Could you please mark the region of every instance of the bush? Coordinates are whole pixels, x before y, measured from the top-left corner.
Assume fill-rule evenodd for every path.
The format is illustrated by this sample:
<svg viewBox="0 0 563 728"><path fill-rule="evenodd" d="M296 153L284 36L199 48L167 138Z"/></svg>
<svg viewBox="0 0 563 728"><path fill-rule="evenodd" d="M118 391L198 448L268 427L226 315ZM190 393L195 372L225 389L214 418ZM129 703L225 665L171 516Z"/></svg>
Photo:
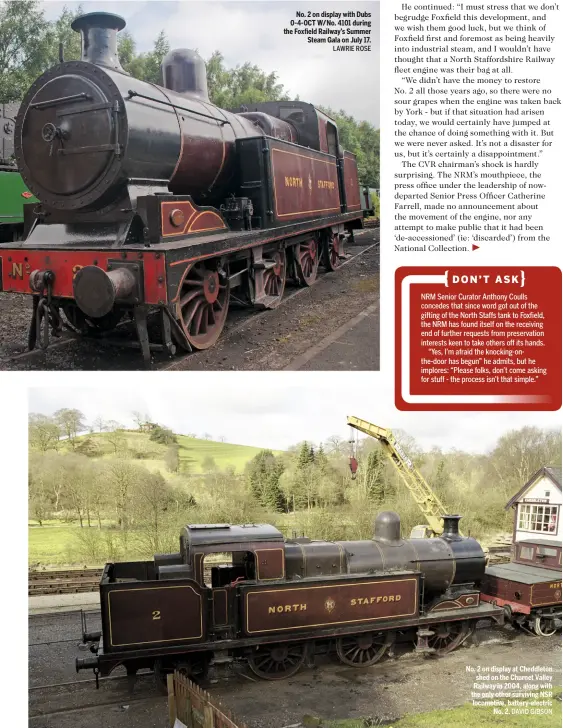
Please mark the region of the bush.
<svg viewBox="0 0 563 728"><path fill-rule="evenodd" d="M166 445L170 445L177 442L177 437L170 429L163 427L157 425L151 432L149 440L162 444Z"/></svg>

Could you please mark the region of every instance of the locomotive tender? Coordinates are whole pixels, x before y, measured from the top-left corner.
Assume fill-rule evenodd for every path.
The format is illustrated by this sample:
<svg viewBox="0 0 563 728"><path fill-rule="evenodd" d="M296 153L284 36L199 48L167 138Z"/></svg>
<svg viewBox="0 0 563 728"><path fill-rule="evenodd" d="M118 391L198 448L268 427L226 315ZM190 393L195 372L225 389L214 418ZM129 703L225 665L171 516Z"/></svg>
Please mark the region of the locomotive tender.
<svg viewBox="0 0 563 728"><path fill-rule="evenodd" d="M144 360L150 362L147 312L158 308L162 343L158 346L173 354L177 345L187 351L211 347L222 333L233 289L238 300L260 308L275 308L282 298L287 277L304 286L313 284L320 264L332 271L344 262L344 240L363 225L356 157L340 147L336 123L310 104L301 102L267 102L235 113L217 108L208 98L205 64L195 51L172 50L162 62L163 87L130 77L118 63L117 34L126 24L118 15L96 12L76 18L71 27L82 34L82 60L63 62L39 76L23 100L15 128L15 153L22 178L41 203L25 206L26 238L21 244L0 247L0 290L32 295L35 303L28 345L48 346L49 328L57 335L63 326L62 310L69 326L81 333L113 329L127 313L134 319Z"/></svg>
<svg viewBox="0 0 563 728"><path fill-rule="evenodd" d="M183 669L192 675L212 663L246 659L251 670L262 679L279 679L295 674L306 660L335 648L339 659L348 666L363 667L375 664L398 638L412 638L419 651L442 655L460 646L471 633L478 620L487 619L502 625L503 609L480 601L479 585L485 573L485 556L477 540L460 536L458 526L459 516L444 516L444 533L433 539L401 539L399 515L386 510L377 516L372 540L341 542L314 541L304 538L285 540L276 528L266 525L192 525L182 528L179 553L155 556L153 562L110 563L105 566L100 585L102 632L82 635L95 657L76 660L76 670L91 669L104 676L122 664L133 681L138 668L152 668L158 677L173 669ZM214 554L229 555L229 564L221 566L211 561L210 574L205 560Z"/></svg>

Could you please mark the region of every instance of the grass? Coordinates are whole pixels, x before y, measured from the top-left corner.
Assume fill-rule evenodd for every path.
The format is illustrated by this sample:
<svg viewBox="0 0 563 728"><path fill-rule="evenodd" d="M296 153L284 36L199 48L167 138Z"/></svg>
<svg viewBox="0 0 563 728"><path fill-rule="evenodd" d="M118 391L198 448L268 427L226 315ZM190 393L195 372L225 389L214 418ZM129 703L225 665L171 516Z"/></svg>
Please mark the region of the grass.
<svg viewBox="0 0 563 728"><path fill-rule="evenodd" d="M477 707L467 704L453 709L414 714L404 717L392 723L385 723L381 725L391 725L395 728L530 728L560 728L562 718L561 689L557 687L554 691L554 698L551 702L552 715L512 715L508 714L494 715L492 707ZM308 728L363 728L380 725L376 719L368 719L326 720L305 716L303 723Z"/></svg>
<svg viewBox="0 0 563 728"><path fill-rule="evenodd" d="M212 458L219 469L233 467L237 473L243 472L245 465L263 448L188 437L183 435L178 435L179 455L181 464L189 474L200 474L204 472L202 465L206 458ZM131 432L127 431L123 434L126 441L126 453L118 455L122 459L128 460L144 466L151 471L160 470L166 476L164 458L167 450L167 446L151 441L148 433ZM106 433L95 433L77 438L77 443L88 437L92 440L98 450L98 457L103 459L115 457L115 449L110 441L111 436ZM66 442L61 444L60 452L73 452L70 443ZM145 457L139 459L134 457L134 453L143 450ZM275 455L282 451L274 451Z"/></svg>
<svg viewBox="0 0 563 728"><path fill-rule="evenodd" d="M188 473L203 473L202 462L208 457L213 458L218 468L222 469L233 467L236 472L242 472L246 464L262 450L263 448L219 442L211 440L205 440L178 435L180 463L188 466ZM274 454L280 454L280 451L274 451Z"/></svg>
<svg viewBox="0 0 563 728"><path fill-rule="evenodd" d="M28 556L30 564L55 564L68 563L73 560L70 556L75 546L75 537L77 526L47 521L42 527L36 526L30 526L28 536L29 551Z"/></svg>

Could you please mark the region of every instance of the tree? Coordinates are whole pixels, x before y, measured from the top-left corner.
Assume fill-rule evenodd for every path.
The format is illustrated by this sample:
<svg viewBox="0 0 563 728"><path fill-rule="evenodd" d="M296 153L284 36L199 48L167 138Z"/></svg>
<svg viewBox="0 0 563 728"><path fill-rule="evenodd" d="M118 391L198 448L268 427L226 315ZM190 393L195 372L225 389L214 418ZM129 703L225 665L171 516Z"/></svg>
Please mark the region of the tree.
<svg viewBox="0 0 563 728"><path fill-rule="evenodd" d="M177 473L179 470L180 461L179 458L179 444L174 444L167 448L164 458L166 467L170 472Z"/></svg>
<svg viewBox="0 0 563 728"><path fill-rule="evenodd" d="M433 488L440 498L447 492L449 484L449 474L447 471L446 460L444 456L440 456L435 472L432 478L432 484Z"/></svg>
<svg viewBox="0 0 563 728"><path fill-rule="evenodd" d="M21 99L32 83L46 69L46 34L49 26L40 9L38 0L21 0L17 2L5 2L0 5L0 104Z"/></svg>
<svg viewBox="0 0 563 728"><path fill-rule="evenodd" d="M38 521L39 525L43 527L43 521L47 519L51 514L51 505L49 488L43 472L35 473L29 472L28 487L29 511L31 516Z"/></svg>
<svg viewBox="0 0 563 728"><path fill-rule="evenodd" d="M305 441L301 444L300 448L297 462L298 468L305 468L314 462L314 451L313 447L309 445L310 444Z"/></svg>
<svg viewBox="0 0 563 728"><path fill-rule="evenodd" d="M166 445L170 445L177 442L177 438L175 434L169 429L161 426L160 425L156 425L151 432L149 439L156 442Z"/></svg>
<svg viewBox="0 0 563 728"><path fill-rule="evenodd" d="M122 531L129 527L130 521L131 501L133 488L137 479L138 479L145 469L130 463L125 460L117 459L110 461L107 466L107 478L110 488L111 501L114 503L116 518Z"/></svg>
<svg viewBox="0 0 563 728"><path fill-rule="evenodd" d="M504 495L507 499L515 493L538 470L544 466L561 466L561 442L560 435L557 430L543 430L537 427L527 426L518 430L509 431L499 439L489 458L489 477L495 478L490 483L503 489Z"/></svg>
<svg viewBox="0 0 563 728"><path fill-rule="evenodd" d="M46 56L44 70L59 64L59 46L62 45L63 56L65 61L76 60L80 60L81 56L81 39L80 34L72 30L71 25L74 19L84 13L81 5L74 13L65 6L62 11L60 16L53 22L48 25L46 35Z"/></svg>
<svg viewBox="0 0 563 728"><path fill-rule="evenodd" d="M376 448L369 453L365 470L365 489L367 498L372 502L376 504L380 504L384 502L385 498L385 482L384 478L385 456L381 448Z"/></svg>
<svg viewBox="0 0 563 728"><path fill-rule="evenodd" d="M84 518L87 519L88 526L90 526L90 500L95 478L95 471L92 463L84 455L70 454L61 458L61 476L63 483L63 491L65 500L80 522L80 526L84 527Z"/></svg>
<svg viewBox="0 0 563 728"><path fill-rule="evenodd" d="M201 462L201 468L204 473L211 472L217 470L217 465L215 460L212 456L208 455L203 458Z"/></svg>
<svg viewBox="0 0 563 728"><path fill-rule="evenodd" d="M266 508L276 511L285 511L285 499L280 484L280 478L284 469L282 461L276 458L271 450L262 450L247 464L246 475L250 491L256 501Z"/></svg>
<svg viewBox="0 0 563 728"><path fill-rule="evenodd" d="M219 107L229 109L238 109L242 105L251 104L274 100L284 100L289 98L282 84L278 83L278 77L275 72L267 73L255 65L248 62L233 69L227 69L224 64L224 57L219 51L215 51L207 61L207 76L210 99Z"/></svg>
<svg viewBox="0 0 563 728"><path fill-rule="evenodd" d="M142 426L147 422L148 416L139 411L133 411L132 414L133 419L139 430L141 430Z"/></svg>
<svg viewBox="0 0 563 728"><path fill-rule="evenodd" d="M165 517L169 507L173 501L173 495L170 488L161 473L151 473L144 468L140 468L132 488L132 502L136 520L143 526L139 534L148 546L147 550L153 553L157 553L163 550L162 535Z"/></svg>
<svg viewBox="0 0 563 728"><path fill-rule="evenodd" d="M128 31L123 31L118 36L118 54L120 62L125 71L134 77L152 83L162 85L161 68L161 64L164 57L170 50L170 44L164 32L161 30L154 43L152 51L146 53L136 54L136 42Z"/></svg>
<svg viewBox="0 0 563 728"><path fill-rule="evenodd" d="M94 419L93 423L94 427L98 430L99 433L101 433L107 429L107 426L105 421L103 417L99 415Z"/></svg>
<svg viewBox="0 0 563 728"><path fill-rule="evenodd" d="M29 424L28 428L29 436L29 443L33 449L45 452L51 449L57 449L59 442L60 432L59 425L50 417L36 413L29 414Z"/></svg>
<svg viewBox="0 0 563 728"><path fill-rule="evenodd" d="M355 154L358 167L358 174L361 185L365 185L379 189L380 185L380 131L365 121L358 121L343 110L337 112L329 108L320 108L338 124L340 144L347 150Z"/></svg>
<svg viewBox="0 0 563 728"><path fill-rule="evenodd" d="M76 438L79 432L85 430L86 426L83 413L76 409L70 409L66 408L55 411L53 418L74 449L76 444Z"/></svg>
<svg viewBox="0 0 563 728"><path fill-rule="evenodd" d="M127 448L127 439L124 431L121 425L116 422L110 421L108 425L109 430L105 438L109 444L113 447L115 455L126 450Z"/></svg>
<svg viewBox="0 0 563 728"><path fill-rule="evenodd" d="M337 435L333 435L326 439L326 448L329 454L341 454L346 451L347 444L344 439Z"/></svg>

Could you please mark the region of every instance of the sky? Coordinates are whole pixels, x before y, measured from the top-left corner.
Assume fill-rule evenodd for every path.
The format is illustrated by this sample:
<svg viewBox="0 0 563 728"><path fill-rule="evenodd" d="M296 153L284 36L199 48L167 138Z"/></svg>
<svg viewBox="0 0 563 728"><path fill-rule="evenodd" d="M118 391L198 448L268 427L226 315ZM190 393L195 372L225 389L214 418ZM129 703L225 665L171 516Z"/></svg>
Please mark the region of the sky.
<svg viewBox="0 0 563 728"><path fill-rule="evenodd" d="M399 428L411 434L424 449L439 447L445 451L453 448L482 454L493 448L498 438L505 432L528 425L560 428L560 413L478 412L398 412L393 405L391 388L371 373L316 373L312 376L302 374L259 372L192 372L175 374L164 383L161 374L130 374L125 385L113 390L108 377L106 386L98 389L80 386L33 388L29 389L29 411L49 415L61 408L78 408L91 423L98 415L126 426L135 426L131 413L140 410L152 420L166 426L179 434L210 434L217 440L224 435L227 442L283 450L303 440L318 444L334 434L348 440L350 432L346 424L346 415L353 415L390 429Z"/></svg>
<svg viewBox="0 0 563 728"><path fill-rule="evenodd" d="M124 17L140 52L151 50L154 41L160 31L164 29L173 47L195 48L206 59L216 50L221 50L228 68L249 61L267 72L275 71L291 96L298 94L301 100L339 110L343 109L358 120L366 120L379 127L379 2L356 2L352 0L337 2L287 2L280 0L239 2L214 0L202 2L198 0L136 0L108 2L97 0L68 1L44 0L43 5L47 19L56 20L65 5L74 11L81 5L84 12L103 11L116 13ZM305 35L294 36L284 35L283 30L298 11L339 12L350 10L372 13L372 52L333 52L331 44L309 44Z"/></svg>

